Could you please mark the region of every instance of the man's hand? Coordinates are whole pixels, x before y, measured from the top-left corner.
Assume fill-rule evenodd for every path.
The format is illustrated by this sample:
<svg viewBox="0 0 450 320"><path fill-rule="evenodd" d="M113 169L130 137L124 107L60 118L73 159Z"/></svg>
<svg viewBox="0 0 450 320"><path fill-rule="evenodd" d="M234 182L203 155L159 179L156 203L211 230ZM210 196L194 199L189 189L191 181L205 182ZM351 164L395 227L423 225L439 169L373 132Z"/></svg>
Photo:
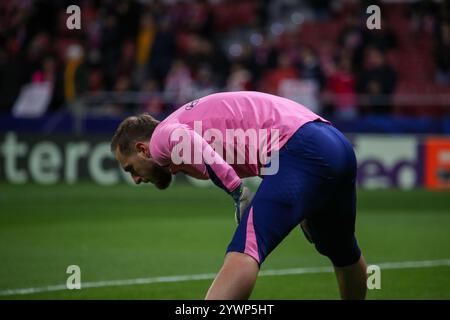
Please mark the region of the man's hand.
<svg viewBox="0 0 450 320"><path fill-rule="evenodd" d="M239 224L242 216L250 204L252 200L254 195L252 191L246 187L241 184L238 188L231 193L232 196L235 202L235 220L237 224Z"/></svg>

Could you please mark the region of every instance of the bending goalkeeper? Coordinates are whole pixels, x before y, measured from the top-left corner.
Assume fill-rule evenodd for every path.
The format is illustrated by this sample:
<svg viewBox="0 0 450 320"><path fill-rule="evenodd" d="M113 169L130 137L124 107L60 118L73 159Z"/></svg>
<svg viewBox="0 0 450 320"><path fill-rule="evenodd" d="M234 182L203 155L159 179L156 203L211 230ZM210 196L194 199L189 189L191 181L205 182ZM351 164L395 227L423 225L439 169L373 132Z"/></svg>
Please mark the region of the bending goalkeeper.
<svg viewBox="0 0 450 320"><path fill-rule="evenodd" d="M159 189L166 189L170 184L173 174L180 172L198 179L209 179L228 194L235 203L235 217L238 224L225 256L224 263L206 295L206 299L247 299L251 294L261 265L267 257L292 230L299 226L308 240L313 244L319 253L328 257L333 265L342 299L364 299L366 292L366 264L355 237L356 199L356 160L352 146L346 138L325 119L315 114L303 106L285 98L257 92L229 92L209 95L182 106L161 122L147 115L129 117L120 124L111 142L111 148L123 169L130 173L136 184L152 182ZM261 176L262 181L255 195L241 183L241 177Z"/></svg>

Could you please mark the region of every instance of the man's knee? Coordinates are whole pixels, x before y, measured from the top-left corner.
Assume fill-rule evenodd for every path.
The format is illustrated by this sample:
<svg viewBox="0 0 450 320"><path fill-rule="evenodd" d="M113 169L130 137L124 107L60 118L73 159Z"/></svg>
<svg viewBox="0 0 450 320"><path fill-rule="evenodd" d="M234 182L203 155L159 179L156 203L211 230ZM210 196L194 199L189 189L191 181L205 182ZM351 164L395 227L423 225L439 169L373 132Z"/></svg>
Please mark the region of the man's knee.
<svg viewBox="0 0 450 320"><path fill-rule="evenodd" d="M238 270L247 269L252 271L256 270L258 273L259 269L259 264L257 260L255 258L248 254L240 252L231 251L226 254L224 262L224 266L228 265L231 267L235 267L240 269Z"/></svg>
<svg viewBox="0 0 450 320"><path fill-rule="evenodd" d="M223 272L230 275L231 277L240 281L244 283L248 283L253 285L258 275L260 269L259 263L251 256L247 254L239 252L228 252L226 255L223 267L222 268Z"/></svg>
<svg viewBox="0 0 450 320"><path fill-rule="evenodd" d="M357 243L356 238L353 238L346 241L330 241L315 243L315 247L318 252L323 255L329 258L335 267L343 267L355 264L359 260L361 253Z"/></svg>

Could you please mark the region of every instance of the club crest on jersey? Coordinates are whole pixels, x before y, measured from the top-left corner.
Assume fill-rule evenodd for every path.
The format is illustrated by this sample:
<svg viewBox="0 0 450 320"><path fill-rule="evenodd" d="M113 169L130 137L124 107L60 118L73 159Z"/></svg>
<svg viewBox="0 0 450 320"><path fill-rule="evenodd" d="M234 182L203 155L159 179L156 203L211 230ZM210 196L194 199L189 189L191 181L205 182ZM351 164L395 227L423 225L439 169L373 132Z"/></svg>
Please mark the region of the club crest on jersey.
<svg viewBox="0 0 450 320"><path fill-rule="evenodd" d="M198 103L200 99L197 99L193 101L188 104L185 108L185 110L190 110L194 108Z"/></svg>

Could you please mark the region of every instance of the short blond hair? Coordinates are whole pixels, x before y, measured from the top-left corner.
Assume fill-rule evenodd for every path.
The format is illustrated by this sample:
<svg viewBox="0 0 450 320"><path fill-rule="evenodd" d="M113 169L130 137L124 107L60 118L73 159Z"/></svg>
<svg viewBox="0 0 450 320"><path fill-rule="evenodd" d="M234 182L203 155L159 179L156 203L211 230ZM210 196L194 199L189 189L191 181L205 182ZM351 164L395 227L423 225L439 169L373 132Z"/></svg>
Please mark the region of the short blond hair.
<svg viewBox="0 0 450 320"><path fill-rule="evenodd" d="M128 117L121 122L116 131L111 141L111 151L114 152L118 149L124 155L130 155L134 151L133 148L134 143L141 141L149 141L156 127L160 122L148 114L140 114L142 115Z"/></svg>

